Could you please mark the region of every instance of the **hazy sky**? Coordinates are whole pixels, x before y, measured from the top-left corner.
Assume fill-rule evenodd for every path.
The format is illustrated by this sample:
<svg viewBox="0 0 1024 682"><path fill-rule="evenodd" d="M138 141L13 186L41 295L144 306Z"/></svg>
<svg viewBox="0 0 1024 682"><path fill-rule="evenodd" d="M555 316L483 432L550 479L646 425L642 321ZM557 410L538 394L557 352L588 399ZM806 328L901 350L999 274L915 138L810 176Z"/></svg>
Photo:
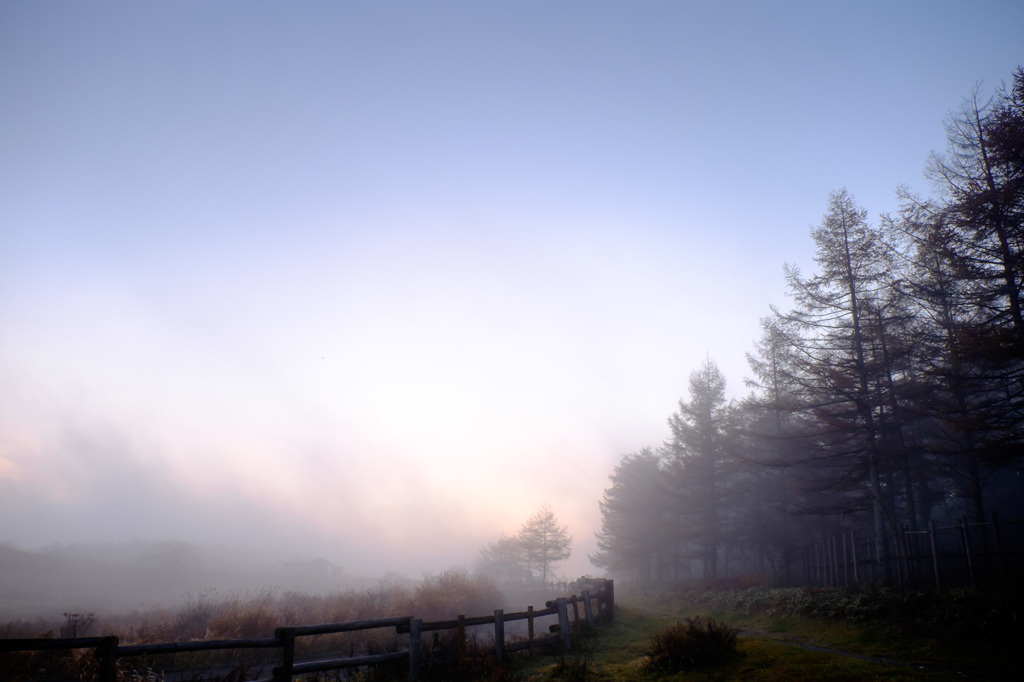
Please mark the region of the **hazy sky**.
<svg viewBox="0 0 1024 682"><path fill-rule="evenodd" d="M927 194L922 172L929 151L944 148L943 119L980 80L989 91L1024 61L1024 2L416 2L11 2L0 3L0 539L27 548L58 542L173 538L252 545L294 556L324 556L352 571L400 570L413 575L471 563L480 548L548 503L576 537L575 556L561 573L595 572L586 559L600 522L598 501L621 455L662 442L690 372L709 355L719 363L736 398L744 394L745 359L770 303L786 306L782 262L813 268L808 227L820 221L830 191L846 186L873 217L896 208L894 190L901 182Z"/></svg>

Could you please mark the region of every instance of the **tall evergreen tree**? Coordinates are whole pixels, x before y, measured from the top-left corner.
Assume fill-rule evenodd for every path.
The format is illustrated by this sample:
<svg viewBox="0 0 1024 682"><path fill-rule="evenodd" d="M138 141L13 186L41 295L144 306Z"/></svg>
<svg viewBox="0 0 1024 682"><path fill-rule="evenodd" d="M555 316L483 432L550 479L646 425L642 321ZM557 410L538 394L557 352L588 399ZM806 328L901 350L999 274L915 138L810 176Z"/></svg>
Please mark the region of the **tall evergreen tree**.
<svg viewBox="0 0 1024 682"><path fill-rule="evenodd" d="M1024 154L1024 76L1019 68L1013 89L999 92L995 98L983 102L978 87L946 121L947 149L945 154L932 154L926 172L939 190L944 217L952 229L947 234L948 246L962 276L974 282L975 304L985 313L987 329L997 336L999 344L1019 358L1024 354L1024 316L1021 311L1024 294Z"/></svg>
<svg viewBox="0 0 1024 682"><path fill-rule="evenodd" d="M630 578L638 582L647 582L660 578L661 560L666 543L665 529L668 511L660 459L649 447L639 452L625 456L610 477L611 484L599 504L602 517L601 531L597 535L598 551L589 557L595 566L607 569L611 574Z"/></svg>
<svg viewBox="0 0 1024 682"><path fill-rule="evenodd" d="M548 504L544 506L524 523L517 536L528 570L540 570L542 582L546 583L550 572L560 562L570 557L572 536L568 534L568 527L559 524Z"/></svg>
<svg viewBox="0 0 1024 682"><path fill-rule="evenodd" d="M714 362L708 358L689 378L690 401L679 400L679 410L667 420L673 436L667 447L676 503L677 536L680 548L692 544L697 546L704 579L715 580L718 576L718 547L722 537L722 487L719 479L728 451L730 407L725 398L725 379Z"/></svg>
<svg viewBox="0 0 1024 682"><path fill-rule="evenodd" d="M818 481L818 472L802 466L814 460L818 438L819 427L812 413L806 410L805 385L808 379L801 372L801 359L798 355L802 342L795 325L773 308L772 314L760 320L762 335L746 358L754 377L746 380L750 393L742 403L743 424L740 457L747 466L737 498L745 508L745 540L757 547L759 566L763 572L765 559L772 564L778 580L788 584L792 579L793 549L807 533L804 511L822 509L825 505Z"/></svg>
<svg viewBox="0 0 1024 682"><path fill-rule="evenodd" d="M884 571L889 570L886 530L886 496L882 482L882 454L879 429L881 403L879 393L880 377L871 354L870 322L872 305L886 299L884 274L889 265L877 231L867 225L865 209L857 206L852 196L844 189L830 194L828 209L820 225L811 229L819 273L809 278L803 278L795 267L786 265L787 282L796 306L785 318L802 329L804 342L801 352L802 373L805 377L808 404L826 429L818 466L831 466L854 495L863 484L868 494L876 552Z"/></svg>
<svg viewBox="0 0 1024 682"><path fill-rule="evenodd" d="M499 583L522 582L528 577L529 573L526 568L523 548L518 538L502 535L499 539L489 544L481 551L476 566L476 572L490 577Z"/></svg>

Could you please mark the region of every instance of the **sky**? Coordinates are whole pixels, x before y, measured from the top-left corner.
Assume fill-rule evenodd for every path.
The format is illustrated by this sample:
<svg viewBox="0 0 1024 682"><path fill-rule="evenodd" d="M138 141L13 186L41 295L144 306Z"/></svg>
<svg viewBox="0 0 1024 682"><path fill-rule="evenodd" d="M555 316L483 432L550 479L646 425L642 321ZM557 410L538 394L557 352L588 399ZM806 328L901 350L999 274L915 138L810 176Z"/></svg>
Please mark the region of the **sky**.
<svg viewBox="0 0 1024 682"><path fill-rule="evenodd" d="M260 548L290 558L324 556L350 572L418 575L472 564L480 549L548 504L574 537L574 556L557 571L568 578L599 571L586 560L600 526L599 501L621 456L668 439L667 419L687 395L688 376L708 357L718 363L734 399L745 395L746 360L771 304L787 308L783 263L814 271L809 227L821 222L829 192L846 187L873 218L897 210L896 187L932 193L922 173L930 151L945 149L943 121L977 83L988 93L1024 62L1024 4L1017 2L308 2L224 1L46 3L13 0L0 4L0 540L28 550L57 543L176 539Z"/></svg>

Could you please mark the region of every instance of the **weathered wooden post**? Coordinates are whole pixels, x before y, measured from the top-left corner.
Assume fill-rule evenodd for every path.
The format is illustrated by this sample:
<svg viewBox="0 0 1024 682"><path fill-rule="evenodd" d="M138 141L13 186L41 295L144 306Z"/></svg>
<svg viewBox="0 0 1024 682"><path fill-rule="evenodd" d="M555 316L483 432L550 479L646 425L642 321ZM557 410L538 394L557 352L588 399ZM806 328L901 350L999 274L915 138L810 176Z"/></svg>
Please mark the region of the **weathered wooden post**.
<svg viewBox="0 0 1024 682"><path fill-rule="evenodd" d="M574 631L578 634L580 630L580 618L578 602L577 596L573 594L570 599L572 605L573 613L573 625Z"/></svg>
<svg viewBox="0 0 1024 682"><path fill-rule="evenodd" d="M582 594L584 606L585 617L589 627L593 628L596 624L589 590L584 590Z"/></svg>
<svg viewBox="0 0 1024 682"><path fill-rule="evenodd" d="M846 537L845 531L843 531L841 539L843 550L842 549L843 559L843 576L844 586L849 586L849 567L848 548L845 541Z"/></svg>
<svg viewBox="0 0 1024 682"><path fill-rule="evenodd" d="M905 564L903 555L901 538L902 526L897 526L894 530L893 534L895 549L895 554L894 558L896 562L896 574L897 586L904 587L904 572Z"/></svg>
<svg viewBox="0 0 1024 682"><path fill-rule="evenodd" d="M611 579L606 579L604 586L604 601L607 608L607 620L612 621L614 614L615 603L614 594L614 581Z"/></svg>
<svg viewBox="0 0 1024 682"><path fill-rule="evenodd" d="M858 561L857 557L855 533L852 529L850 534L851 542L851 555L853 567L853 576L855 584L859 584Z"/></svg>
<svg viewBox="0 0 1024 682"><path fill-rule="evenodd" d="M962 516L960 526L961 540L964 553L966 566L969 576L971 587L976 586L969 541L968 526L966 516Z"/></svg>
<svg viewBox="0 0 1024 682"><path fill-rule="evenodd" d="M830 547L828 538L825 538L822 542L821 548L822 552L823 586L831 586L832 573Z"/></svg>
<svg viewBox="0 0 1024 682"><path fill-rule="evenodd" d="M1003 580L1009 580L1009 575L1006 558L1003 547L1002 539L996 513L993 511L991 515L996 551L999 557L999 561L1001 572L1001 576Z"/></svg>
<svg viewBox="0 0 1024 682"><path fill-rule="evenodd" d="M273 676L276 682L291 682L293 674L295 638L295 633L294 628L288 627L279 627L275 629L275 637L282 642L282 658L281 665L273 669Z"/></svg>
<svg viewBox="0 0 1024 682"><path fill-rule="evenodd" d="M834 535L829 537L830 548L833 570L833 586L838 586L839 580L839 572L838 557L835 537Z"/></svg>
<svg viewBox="0 0 1024 682"><path fill-rule="evenodd" d="M117 651L119 639L115 636L107 636L102 638L101 644L96 648L95 655L98 661L98 682L115 682L116 676L116 669Z"/></svg>
<svg viewBox="0 0 1024 682"><path fill-rule="evenodd" d="M899 539L902 556L903 568L906 577L907 585L913 585L915 582L911 560L911 555L909 527L905 522L899 526Z"/></svg>
<svg viewBox="0 0 1024 682"><path fill-rule="evenodd" d="M568 651L571 646L570 629L570 625L568 613L568 600L563 597L558 597L556 603L559 630L562 636L562 646L564 651Z"/></svg>
<svg viewBox="0 0 1024 682"><path fill-rule="evenodd" d="M458 658L460 662L464 660L466 656L466 634L465 615L459 614L457 622L458 650Z"/></svg>
<svg viewBox="0 0 1024 682"><path fill-rule="evenodd" d="M531 657L534 653L534 608L531 604L527 609L528 617L528 652Z"/></svg>
<svg viewBox="0 0 1024 682"><path fill-rule="evenodd" d="M879 547L875 542L870 539L866 542L867 552L867 560L871 575L868 581L874 583L878 581L879 574L879 570L881 559L879 555Z"/></svg>
<svg viewBox="0 0 1024 682"><path fill-rule="evenodd" d="M504 661L505 645L504 620L502 608L494 611L495 649L495 658L498 665L502 665Z"/></svg>
<svg viewBox="0 0 1024 682"><path fill-rule="evenodd" d="M822 558L822 550L820 542L816 542L814 546L815 554L815 577L817 586L825 586L825 569L824 562Z"/></svg>
<svg viewBox="0 0 1024 682"><path fill-rule="evenodd" d="M408 676L409 682L416 682L419 677L419 660L421 645L421 628L422 620L414 618L410 620L409 641L409 663Z"/></svg>
<svg viewBox="0 0 1024 682"><path fill-rule="evenodd" d="M928 526L929 539L931 552L935 583L936 588L940 588L940 574L939 570L935 524L933 519L930 519Z"/></svg>

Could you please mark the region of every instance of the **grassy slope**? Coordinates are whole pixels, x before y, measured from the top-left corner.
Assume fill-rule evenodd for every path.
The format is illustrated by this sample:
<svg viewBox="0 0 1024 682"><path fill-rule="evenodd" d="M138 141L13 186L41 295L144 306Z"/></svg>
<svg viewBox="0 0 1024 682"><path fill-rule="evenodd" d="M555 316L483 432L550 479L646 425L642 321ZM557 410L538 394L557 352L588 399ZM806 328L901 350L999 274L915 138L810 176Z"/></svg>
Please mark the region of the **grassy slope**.
<svg viewBox="0 0 1024 682"><path fill-rule="evenodd" d="M881 626L788 615L783 617L724 609L702 609L691 606L668 607L663 599L653 604L640 603L617 610L616 622L603 626L583 660L567 661L562 665L540 658L522 663L523 678L535 682L550 680L789 680L909 680L1018 679L1019 663L1006 643L978 642L959 644L934 638L902 635L894 638ZM652 634L682 618L698 614L709 615L747 632L738 642L738 660L727 665L675 675L663 675L647 670L645 653ZM914 665L900 665L802 648L797 643L905 662Z"/></svg>

